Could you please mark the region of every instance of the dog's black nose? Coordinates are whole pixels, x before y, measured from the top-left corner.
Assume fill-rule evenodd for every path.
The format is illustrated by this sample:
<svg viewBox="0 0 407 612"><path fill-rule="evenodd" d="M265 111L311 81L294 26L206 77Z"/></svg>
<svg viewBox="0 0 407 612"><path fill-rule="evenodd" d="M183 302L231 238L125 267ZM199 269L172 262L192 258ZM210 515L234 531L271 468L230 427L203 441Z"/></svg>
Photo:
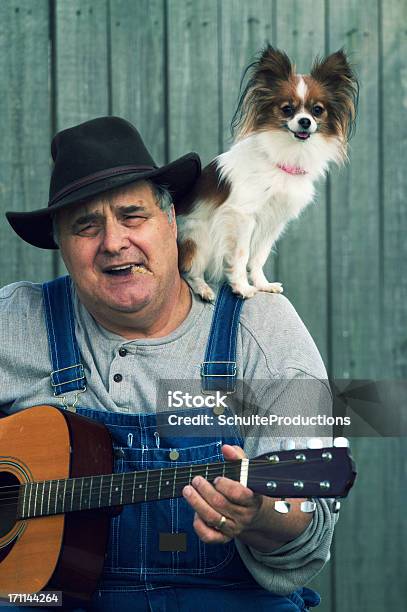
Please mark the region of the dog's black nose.
<svg viewBox="0 0 407 612"><path fill-rule="evenodd" d="M299 118L298 124L299 122L300 126L304 128L304 129L308 129L311 124L311 122L308 118L304 117L300 119Z"/></svg>

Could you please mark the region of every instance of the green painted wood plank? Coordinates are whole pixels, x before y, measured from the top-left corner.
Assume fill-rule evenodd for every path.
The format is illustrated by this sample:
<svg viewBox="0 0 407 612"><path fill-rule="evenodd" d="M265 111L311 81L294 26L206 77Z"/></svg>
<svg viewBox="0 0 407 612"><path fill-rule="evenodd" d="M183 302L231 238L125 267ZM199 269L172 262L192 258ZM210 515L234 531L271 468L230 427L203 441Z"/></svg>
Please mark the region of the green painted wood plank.
<svg viewBox="0 0 407 612"><path fill-rule="evenodd" d="M407 379L407 318L406 314L407 294L407 209L406 205L407 177L405 166L407 155L407 128L406 119L407 97L407 75L406 71L407 43L407 3L402 0L386 0L383 7L383 60L382 81L383 101L382 121L383 199L382 205L383 223L383 260L384 286L380 286L379 290L382 297L384 322L383 334L384 354L383 365L388 374L397 378Z"/></svg>
<svg viewBox="0 0 407 612"><path fill-rule="evenodd" d="M222 111L221 115L222 129L221 150L225 151L231 145L232 141L230 130L230 124L238 102L240 84L245 68L255 59L257 54L272 37L272 17L273 13L271 0L253 0L249 2L242 2L242 0L227 0L220 3L221 37L221 95Z"/></svg>
<svg viewBox="0 0 407 612"><path fill-rule="evenodd" d="M332 371L336 376L344 378L378 376L381 370L381 361L377 351L379 332L380 299L378 299L380 261L379 242L380 231L379 218L379 182L378 109L378 1L371 2L368 11L362 10L358 0L347 0L341 4L330 2L329 37L331 52L344 45L357 69L361 86L356 132L350 147L350 163L339 171L333 172L331 199L331 238L332 352Z"/></svg>
<svg viewBox="0 0 407 612"><path fill-rule="evenodd" d="M56 80L55 86L56 98L55 102L57 131L96 117L109 114L109 97L110 85L109 66L108 9L106 0L72 0L68 2L58 0L56 4L55 22L56 36L55 50L56 62L55 70ZM59 273L65 273L65 269L60 259L59 264Z"/></svg>
<svg viewBox="0 0 407 612"><path fill-rule="evenodd" d="M57 0L56 7L56 88L57 129L60 130L101 115L108 114L109 94L108 17L106 0L72 0L68 2Z"/></svg>
<svg viewBox="0 0 407 612"><path fill-rule="evenodd" d="M218 49L218 20L216 0L202 0L195 2L188 0L171 0L168 4L168 83L169 87L168 96L169 109L168 113L169 127L169 159L172 160L190 151L196 151L201 157L204 166L218 153L220 135L219 116Z"/></svg>
<svg viewBox="0 0 407 612"><path fill-rule="evenodd" d="M133 3L126 0L115 0L111 5L111 19L112 113L127 119L136 125L143 137L157 164L162 165L165 161L165 111L166 82L164 0L139 0Z"/></svg>
<svg viewBox="0 0 407 612"><path fill-rule="evenodd" d="M276 246L278 257L278 278L283 284L286 296L292 301L315 341L327 366L328 344L327 265L328 261L327 246L327 221L326 180L320 180L317 186L314 202L307 207L299 219L292 221ZM295 63L299 73L308 73L316 56L324 56L325 36L325 19L324 0L314 0L305 6L300 0L277 1L277 46L285 51Z"/></svg>
<svg viewBox="0 0 407 612"><path fill-rule="evenodd" d="M379 17L378 2L371 2L368 11L362 11L358 2L349 0L345 5L330 4L330 42L333 49L345 44L358 68L361 84L360 108L356 135L352 145L351 164L332 183L331 217L332 221L332 352L334 373L340 377L384 377L383 354L379 347L383 336L380 327L380 265L380 185L382 169L380 165L380 103L377 85L379 81L380 52L378 30ZM368 609L373 612L400 607L405 599L404 573L399 548L402 536L401 509L406 498L403 491L404 465L400 452L405 444L400 440L364 438L353 440L352 449L358 463L359 475L357 484L342 512L335 539L335 608L353 611ZM383 204L393 210L391 201Z"/></svg>
<svg viewBox="0 0 407 612"><path fill-rule="evenodd" d="M38 0L35 5L29 0L0 2L0 70L2 85L0 104L2 124L2 135L0 141L0 208L1 216L6 210L27 211L45 207L48 201L49 171L50 117L48 49L48 0ZM4 218L0 226L0 258L3 263L0 275L0 286L23 279L39 282L52 277L52 253L31 246L19 239Z"/></svg>
<svg viewBox="0 0 407 612"><path fill-rule="evenodd" d="M383 282L380 286L386 289L381 291L383 319L382 333L383 343L382 375L392 379L407 379L407 278L406 273L407 251L407 213L405 200L407 191L407 178L404 166L407 155L407 133L406 118L407 96L406 59L407 53L407 3L403 0L385 0L382 10L382 111L381 115L382 129L382 188ZM405 579L405 559L407 548L407 533L405 515L407 504L407 490L405 485L407 480L407 439L388 440L387 458L387 470L381 470L388 490L382 492L383 499L392 500L390 513L386 507L386 521L382 529L389 536L380 542L387 548L382 556L385 575L382 579L382 591L386 592L386 607L390 610L404 607L407 600L407 583Z"/></svg>

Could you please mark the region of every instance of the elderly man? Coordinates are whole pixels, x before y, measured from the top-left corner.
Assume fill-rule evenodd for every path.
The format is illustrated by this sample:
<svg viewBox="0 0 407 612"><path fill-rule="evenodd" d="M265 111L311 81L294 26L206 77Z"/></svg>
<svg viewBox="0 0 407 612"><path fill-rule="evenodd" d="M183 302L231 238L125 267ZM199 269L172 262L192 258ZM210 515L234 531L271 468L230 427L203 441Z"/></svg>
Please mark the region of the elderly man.
<svg viewBox="0 0 407 612"><path fill-rule="evenodd" d="M56 405L107 425L116 450L116 470L121 471L194 464L252 456L279 447L278 431L242 438L235 428L197 444L195 435L165 438L157 427L157 390L160 380L180 379L230 385L237 378L250 382L261 380L255 402L259 410L297 411L331 403L323 363L309 334L286 297L261 293L245 303L239 319L242 301L223 286L215 306L196 297L178 272L175 212L201 172L199 158L193 153L158 169L134 127L123 119L105 116L58 133L52 142L53 170L48 207L29 213L6 213L10 224L20 237L38 248L59 249L70 275L43 285L20 282L4 287L0 293L0 358L2 379L0 406L5 415L39 404ZM112 521L108 553L99 587L86 610L222 610L301 610L318 604L318 595L303 587L327 562L335 520L328 503L318 499L314 513L300 512L302 499L291 500L290 514L277 513L273 499L256 494L241 483L221 476L212 482L199 475L183 488L183 498L129 505ZM291 383L297 379L315 382L308 398L294 391ZM163 547L160 535L184 534L183 546L178 539Z"/></svg>

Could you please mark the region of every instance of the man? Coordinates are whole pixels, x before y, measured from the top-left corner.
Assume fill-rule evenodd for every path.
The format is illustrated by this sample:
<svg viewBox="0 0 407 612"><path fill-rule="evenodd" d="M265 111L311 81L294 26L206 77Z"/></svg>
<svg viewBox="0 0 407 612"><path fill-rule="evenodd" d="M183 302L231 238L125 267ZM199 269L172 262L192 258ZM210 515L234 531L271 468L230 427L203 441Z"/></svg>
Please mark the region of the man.
<svg viewBox="0 0 407 612"><path fill-rule="evenodd" d="M252 432L244 441L235 427L202 439L192 430L188 436L163 436L157 423L157 390L161 380L199 381L206 391L236 381L260 381L254 393L256 410L270 411L270 405L283 415L289 410L314 412L331 402L322 361L309 335L290 303L283 296L260 294L245 303L239 320L242 302L223 287L215 307L196 298L178 272L175 211L201 171L198 157L193 153L158 169L134 127L122 119L104 116L58 133L51 146L54 163L48 207L29 213L7 213L8 220L19 236L36 247L60 249L70 277L43 286L20 281L0 291L0 362L2 377L0 404L5 415L38 404L57 405L103 422L111 431L117 455L117 471L204 463L222 459L232 460L276 449L282 437L278 431ZM239 482L221 477L212 483L200 475L183 488L183 498L128 506L113 520L108 554L100 587L87 609L203 610L210 606L216 609L296 610L318 604L318 595L303 587L328 560L335 518L327 502L318 499L314 513L301 512L302 499L291 500L291 513L280 514L271 498L258 495ZM161 533L184 534L186 546L162 547ZM294 386L295 380L312 382L307 397Z"/></svg>

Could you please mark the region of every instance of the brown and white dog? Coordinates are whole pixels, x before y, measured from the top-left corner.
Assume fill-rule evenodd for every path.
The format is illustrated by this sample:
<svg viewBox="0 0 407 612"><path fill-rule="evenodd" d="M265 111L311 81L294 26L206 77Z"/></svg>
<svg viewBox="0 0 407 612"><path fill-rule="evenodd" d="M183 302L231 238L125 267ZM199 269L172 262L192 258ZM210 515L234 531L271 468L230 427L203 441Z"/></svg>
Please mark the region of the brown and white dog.
<svg viewBox="0 0 407 612"><path fill-rule="evenodd" d="M236 137L230 149L217 157L205 168L193 191L179 208L190 212L177 216L180 269L193 290L207 300L214 300L214 293L208 283L229 282L234 292L246 298L253 296L257 291L282 292L282 284L268 281L263 272L263 267L273 245L291 219L295 218L314 198L314 182L326 173L329 162L345 162L348 139L354 122L358 92L357 80L342 49L322 61L316 60L309 75L296 74L294 67L285 53L268 46L257 61L248 68L250 72L248 83L241 97L235 116Z"/></svg>

